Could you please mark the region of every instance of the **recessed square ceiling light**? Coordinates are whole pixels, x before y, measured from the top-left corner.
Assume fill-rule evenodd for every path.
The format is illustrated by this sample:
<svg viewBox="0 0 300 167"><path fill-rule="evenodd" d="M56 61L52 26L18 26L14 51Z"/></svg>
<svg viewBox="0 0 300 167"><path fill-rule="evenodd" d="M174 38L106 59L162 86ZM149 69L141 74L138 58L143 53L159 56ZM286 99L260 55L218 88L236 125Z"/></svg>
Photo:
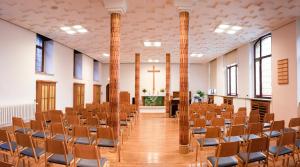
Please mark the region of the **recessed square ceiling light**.
<svg viewBox="0 0 300 167"><path fill-rule="evenodd" d="M232 26L231 29L234 30L238 31L242 29L242 27L238 26Z"/></svg>
<svg viewBox="0 0 300 167"><path fill-rule="evenodd" d="M203 56L203 54L199 53L193 53L189 56L194 57L198 57L199 58Z"/></svg>
<svg viewBox="0 0 300 167"><path fill-rule="evenodd" d="M74 29L80 29L84 28L80 25L76 25L72 26Z"/></svg>
<svg viewBox="0 0 300 167"><path fill-rule="evenodd" d="M221 29L226 29L230 27L230 25L225 24L221 24L217 27Z"/></svg>
<svg viewBox="0 0 300 167"><path fill-rule="evenodd" d="M71 28L66 26L62 27L59 28L64 31L71 30Z"/></svg>
<svg viewBox="0 0 300 167"><path fill-rule="evenodd" d="M109 54L105 53L101 54L105 57L109 57Z"/></svg>
<svg viewBox="0 0 300 167"><path fill-rule="evenodd" d="M216 28L214 32L219 33L223 33L225 31L222 29L217 28L217 30Z"/></svg>
<svg viewBox="0 0 300 167"><path fill-rule="evenodd" d="M152 46L152 42L146 41L144 43L145 48L146 47L151 47Z"/></svg>
<svg viewBox="0 0 300 167"><path fill-rule="evenodd" d="M77 32L81 33L85 33L88 32L87 29L81 28L83 29L77 29Z"/></svg>
<svg viewBox="0 0 300 167"><path fill-rule="evenodd" d="M68 30L65 32L72 35L76 33L76 32L72 30Z"/></svg>
<svg viewBox="0 0 300 167"><path fill-rule="evenodd" d="M156 59L156 60L153 61L157 63L160 61Z"/></svg>
<svg viewBox="0 0 300 167"><path fill-rule="evenodd" d="M161 46L161 42L153 42L152 45L156 47L160 47Z"/></svg>
<svg viewBox="0 0 300 167"><path fill-rule="evenodd" d="M148 59L148 62L153 62L153 60L152 59Z"/></svg>
<svg viewBox="0 0 300 167"><path fill-rule="evenodd" d="M225 32L228 34L235 34L237 32L233 30L229 30Z"/></svg>

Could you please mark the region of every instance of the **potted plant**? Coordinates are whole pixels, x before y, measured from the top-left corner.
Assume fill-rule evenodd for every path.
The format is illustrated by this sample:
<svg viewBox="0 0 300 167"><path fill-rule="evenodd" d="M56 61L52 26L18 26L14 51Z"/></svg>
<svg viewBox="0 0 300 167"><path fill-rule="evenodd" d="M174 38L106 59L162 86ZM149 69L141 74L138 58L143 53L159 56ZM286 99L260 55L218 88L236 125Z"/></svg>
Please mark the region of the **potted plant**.
<svg viewBox="0 0 300 167"><path fill-rule="evenodd" d="M200 102L202 101L205 96L205 93L203 91L199 90L200 91L197 91L194 97L195 101Z"/></svg>
<svg viewBox="0 0 300 167"><path fill-rule="evenodd" d="M144 89L141 91L145 94L147 91L148 90Z"/></svg>
<svg viewBox="0 0 300 167"><path fill-rule="evenodd" d="M163 93L166 91L162 88L161 90L160 88L160 92Z"/></svg>

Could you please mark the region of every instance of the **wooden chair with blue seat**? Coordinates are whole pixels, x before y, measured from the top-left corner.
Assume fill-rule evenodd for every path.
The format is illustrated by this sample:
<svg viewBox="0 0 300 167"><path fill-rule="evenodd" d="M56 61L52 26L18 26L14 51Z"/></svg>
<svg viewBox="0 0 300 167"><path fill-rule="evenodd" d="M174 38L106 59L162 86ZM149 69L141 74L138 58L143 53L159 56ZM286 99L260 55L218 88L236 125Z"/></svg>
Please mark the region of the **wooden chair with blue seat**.
<svg viewBox="0 0 300 167"><path fill-rule="evenodd" d="M227 136L222 139L226 142L244 142L244 141L242 137L245 133L245 126L243 125L231 125L227 133Z"/></svg>
<svg viewBox="0 0 300 167"><path fill-rule="evenodd" d="M128 118L127 113L128 112L120 111L119 118L120 116L120 124L122 135L121 133L122 139L122 144L123 142L124 136L123 136L125 133L126 130L127 137L128 139L130 132L131 134L131 124L129 120L128 122Z"/></svg>
<svg viewBox="0 0 300 167"><path fill-rule="evenodd" d="M270 130L264 132L263 134L268 137L271 138L275 138L280 137L284 130L285 126L285 124L284 120L279 120L281 121L274 121L272 122Z"/></svg>
<svg viewBox="0 0 300 167"><path fill-rule="evenodd" d="M230 125L232 121L233 116L232 118L232 113L227 111L221 113L221 117L225 120L225 124L228 125Z"/></svg>
<svg viewBox="0 0 300 167"><path fill-rule="evenodd" d="M3 129L0 129L0 153L3 154L4 161L8 162L9 161L9 157L13 157L15 154L17 150L17 146L16 142L12 141L11 138L11 137L7 130Z"/></svg>
<svg viewBox="0 0 300 167"><path fill-rule="evenodd" d="M283 156L284 158L282 162L282 166L285 166L285 160L287 156L287 159L286 166L289 166L289 158L292 157L294 161L294 165L296 166L296 162L294 156L294 155L296 148L295 144L296 140L296 132L290 131L291 132L286 132L282 133L282 134L277 141L277 142L276 146L270 146L268 152L269 152L269 156L272 160L274 167L275 165L275 161L278 160L278 157Z"/></svg>
<svg viewBox="0 0 300 167"><path fill-rule="evenodd" d="M296 134L296 144L295 144L297 149L296 152L298 159L299 162L300 160L299 154L300 152L300 139L299 134L300 130L299 132L300 126L300 117L298 118L292 118L290 119L288 129L285 129L285 131L292 131L296 132L297 136Z"/></svg>
<svg viewBox="0 0 300 167"><path fill-rule="evenodd" d="M246 117L244 116L237 115L239 116L235 116L232 120L231 125L245 125L246 123Z"/></svg>
<svg viewBox="0 0 300 167"><path fill-rule="evenodd" d="M261 162L264 162L264 166L267 165L268 167L268 157L269 139L266 137L261 137L263 138L258 138L250 139L247 146L247 150L244 152L242 152L238 153L238 158L240 163L242 167L247 167L249 163L250 164L258 162L258 163L260 163L255 165L260 165Z"/></svg>
<svg viewBox="0 0 300 167"><path fill-rule="evenodd" d="M106 112L104 111L100 111L95 114L97 115L99 122L100 126L106 126L107 125L107 121L108 117Z"/></svg>
<svg viewBox="0 0 300 167"><path fill-rule="evenodd" d="M243 140L246 142L247 142L252 139L260 138L262 136L263 130L263 124L261 123L249 123L247 126L245 135L242 136Z"/></svg>
<svg viewBox="0 0 300 167"><path fill-rule="evenodd" d="M215 117L217 118L212 119L211 124L211 126L215 127L219 127L221 129L222 135L226 132L226 127L225 120L222 116L221 118Z"/></svg>
<svg viewBox="0 0 300 167"><path fill-rule="evenodd" d="M270 128L273 121L274 121L274 117L275 117L274 113L265 113L263 121L264 129L269 129Z"/></svg>
<svg viewBox="0 0 300 167"><path fill-rule="evenodd" d="M217 117L216 113L214 112L206 112L205 114L206 126L211 126L212 122L213 119Z"/></svg>
<svg viewBox="0 0 300 167"><path fill-rule="evenodd" d="M89 145L75 144L74 147L74 155L75 161L74 166L79 167L105 167L109 166L109 162L106 158L102 157L101 158L100 150L96 148L98 147L94 145Z"/></svg>
<svg viewBox="0 0 300 167"><path fill-rule="evenodd" d="M50 127L51 137L52 139L60 141L66 141L64 142L69 143L72 139L72 137L66 133L66 130L62 123L51 123Z"/></svg>
<svg viewBox="0 0 300 167"><path fill-rule="evenodd" d="M238 142L228 142L224 143L220 143L217 148L215 154L215 156L211 156L207 157L207 165L213 167L227 167L236 166L238 165L238 161L236 157L235 157L239 152L240 143Z"/></svg>
<svg viewBox="0 0 300 167"><path fill-rule="evenodd" d="M51 135L47 132L45 130L43 122L36 120L31 120L30 122L30 126L33 132L32 135L33 138L37 140L34 140L37 142L35 142L38 146L39 141L42 141L44 144L45 139Z"/></svg>
<svg viewBox="0 0 300 167"><path fill-rule="evenodd" d="M97 131L98 126L99 128L99 119L96 117L88 117L85 121L86 126L88 127L91 133L96 133Z"/></svg>
<svg viewBox="0 0 300 167"><path fill-rule="evenodd" d="M119 140L115 138L112 127L98 127L97 130L97 142L96 142L98 147L103 148L110 148L114 149L117 153L118 160L120 163L120 154L121 148Z"/></svg>
<svg viewBox="0 0 300 167"><path fill-rule="evenodd" d="M63 123L63 115L62 113L55 110L50 110L52 111L48 111L48 114L50 121L49 123L53 124L54 123Z"/></svg>
<svg viewBox="0 0 300 167"><path fill-rule="evenodd" d="M260 115L255 112L251 114L250 115L247 123L249 124L252 123L259 123L260 121Z"/></svg>
<svg viewBox="0 0 300 167"><path fill-rule="evenodd" d="M82 125L81 124L81 122L79 116L75 115L66 115L66 121L67 127L70 132L72 132L74 126Z"/></svg>
<svg viewBox="0 0 300 167"><path fill-rule="evenodd" d="M196 136L194 135L202 135L206 133L206 123L205 119L201 118L195 118L194 121L194 126L192 127L190 127L190 141ZM192 142L189 142L191 143L192 143Z"/></svg>
<svg viewBox="0 0 300 167"><path fill-rule="evenodd" d="M16 140L16 142L18 146L18 158L16 164L18 167L20 160L23 160L23 164L26 164L25 163L25 159L29 158L28 161L28 166L31 166L30 163L29 159L34 159L35 165L36 166L38 166L42 158L45 154L45 150L39 147L36 147L33 142L32 136L29 134L17 133L15 134ZM26 165L22 165L24 166Z"/></svg>
<svg viewBox="0 0 300 167"><path fill-rule="evenodd" d="M215 147L219 145L221 136L221 129L218 127L207 127L206 132L204 136L204 138L199 138L197 139L196 154L196 162L198 162L198 152L201 156L201 152L204 148ZM202 161L200 157L200 164L202 167ZM199 150L200 147L200 152Z"/></svg>
<svg viewBox="0 0 300 167"><path fill-rule="evenodd" d="M241 116L246 117L247 115L247 108L245 107L239 107L238 110L234 115L235 116Z"/></svg>
<svg viewBox="0 0 300 167"><path fill-rule="evenodd" d="M69 153L67 147L67 145L65 141L60 141L48 138L45 143L45 166L48 166L48 164L58 164L63 165L68 167L72 165L74 163L74 159L73 154Z"/></svg>
<svg viewBox="0 0 300 167"><path fill-rule="evenodd" d="M90 134L90 132L88 128L89 127L77 125L73 127L73 143L76 144L80 144L89 145L93 144L93 140L94 141Z"/></svg>
<svg viewBox="0 0 300 167"><path fill-rule="evenodd" d="M12 121L13 129L14 133L22 133L26 134L31 132L31 129L26 127L25 128L25 124L22 118L16 117L12 117Z"/></svg>
<svg viewBox="0 0 300 167"><path fill-rule="evenodd" d="M15 167L15 165L13 165L13 164L1 161L0 162L0 166L3 167Z"/></svg>
<svg viewBox="0 0 300 167"><path fill-rule="evenodd" d="M44 115L43 112L36 112L35 115L35 120L36 120L43 123L44 127L47 127L48 125L47 121L45 117L45 113Z"/></svg>

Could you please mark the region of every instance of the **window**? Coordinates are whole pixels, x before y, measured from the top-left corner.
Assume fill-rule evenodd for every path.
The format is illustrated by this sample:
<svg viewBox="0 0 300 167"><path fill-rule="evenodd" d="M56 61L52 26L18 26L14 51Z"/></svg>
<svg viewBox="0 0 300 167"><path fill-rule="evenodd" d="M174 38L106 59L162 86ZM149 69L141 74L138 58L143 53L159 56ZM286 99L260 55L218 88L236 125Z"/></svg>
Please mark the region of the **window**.
<svg viewBox="0 0 300 167"><path fill-rule="evenodd" d="M36 51L35 68L36 72L44 72L44 51L45 37L41 36L42 35L37 34L36 39Z"/></svg>
<svg viewBox="0 0 300 167"><path fill-rule="evenodd" d="M73 74L74 78L78 79L82 79L82 53L78 52L79 51L74 51L74 62L73 66L74 66Z"/></svg>
<svg viewBox="0 0 300 167"><path fill-rule="evenodd" d="M93 77L94 81L99 81L100 80L99 69L99 61L95 60L94 59L93 66Z"/></svg>
<svg viewBox="0 0 300 167"><path fill-rule="evenodd" d="M254 79L255 97L262 98L271 98L272 94L271 75L271 33L260 38L255 42L254 47Z"/></svg>
<svg viewBox="0 0 300 167"><path fill-rule="evenodd" d="M227 67L227 95L232 96L237 96L237 64L232 65L228 66Z"/></svg>

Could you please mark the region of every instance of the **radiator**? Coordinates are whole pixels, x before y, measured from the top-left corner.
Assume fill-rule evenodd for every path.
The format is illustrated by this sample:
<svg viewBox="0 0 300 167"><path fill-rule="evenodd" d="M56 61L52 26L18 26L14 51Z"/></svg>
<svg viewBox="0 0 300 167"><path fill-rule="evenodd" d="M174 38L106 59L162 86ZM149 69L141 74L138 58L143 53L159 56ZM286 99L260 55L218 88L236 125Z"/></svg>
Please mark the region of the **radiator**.
<svg viewBox="0 0 300 167"><path fill-rule="evenodd" d="M13 105L1 106L0 104L0 127L11 126L12 124L12 117L20 117L25 121L23 122L28 122L35 117L35 103L33 104L25 104Z"/></svg>

